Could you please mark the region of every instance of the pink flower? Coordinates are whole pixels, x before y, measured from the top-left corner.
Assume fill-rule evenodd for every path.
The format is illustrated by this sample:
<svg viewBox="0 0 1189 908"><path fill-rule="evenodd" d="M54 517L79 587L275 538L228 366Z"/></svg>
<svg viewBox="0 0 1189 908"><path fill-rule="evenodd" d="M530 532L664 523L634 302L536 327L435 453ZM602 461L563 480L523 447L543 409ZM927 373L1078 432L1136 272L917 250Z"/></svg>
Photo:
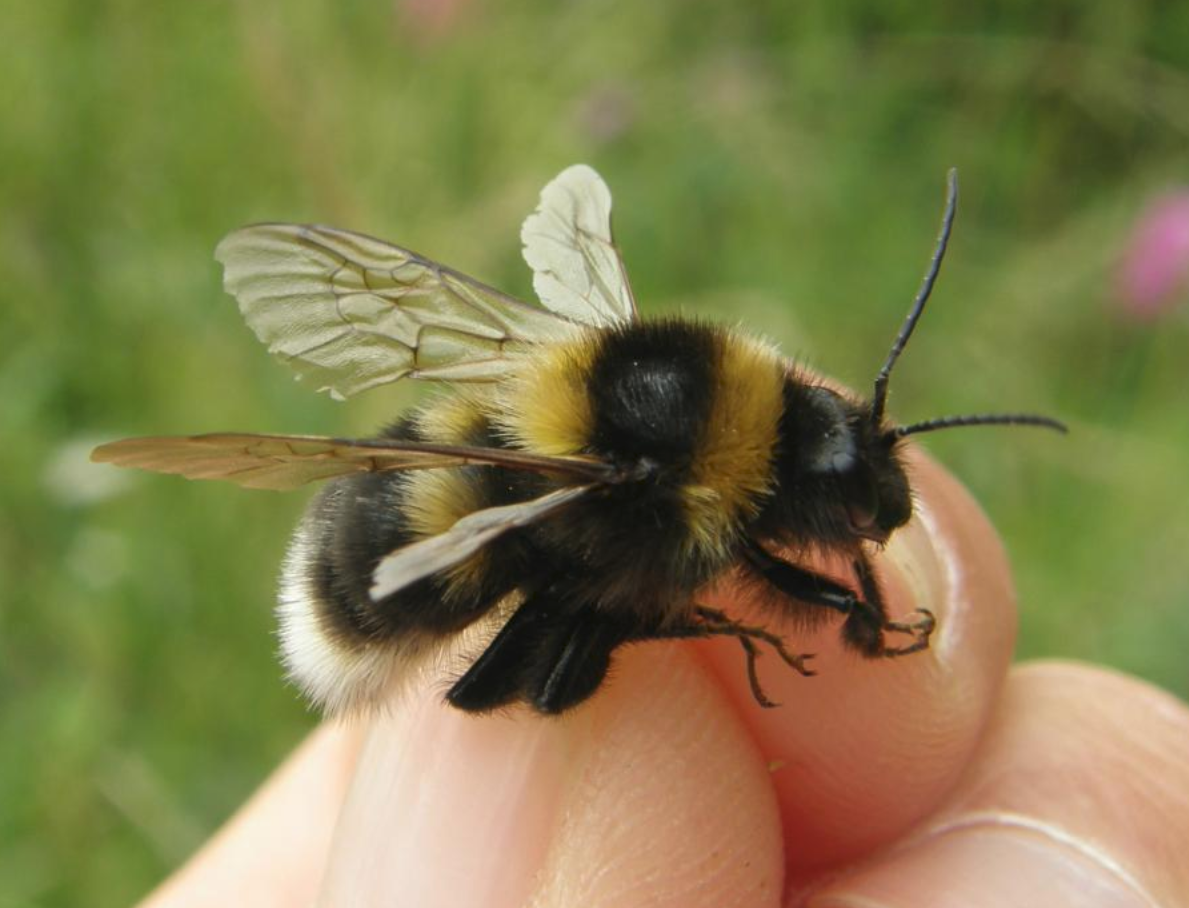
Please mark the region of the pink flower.
<svg viewBox="0 0 1189 908"><path fill-rule="evenodd" d="M1181 189L1162 196L1149 205L1135 225L1121 264L1117 282L1119 302L1125 313L1139 319L1154 319L1183 300L1189 292L1189 189Z"/></svg>

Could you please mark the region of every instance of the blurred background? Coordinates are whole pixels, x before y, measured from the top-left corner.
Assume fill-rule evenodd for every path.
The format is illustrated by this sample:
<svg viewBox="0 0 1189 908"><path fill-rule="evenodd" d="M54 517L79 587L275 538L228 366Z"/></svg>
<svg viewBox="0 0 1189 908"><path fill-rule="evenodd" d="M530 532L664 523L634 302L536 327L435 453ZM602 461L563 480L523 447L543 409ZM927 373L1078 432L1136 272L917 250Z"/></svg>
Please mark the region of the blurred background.
<svg viewBox="0 0 1189 908"><path fill-rule="evenodd" d="M316 721L279 678L270 610L278 561L306 494L274 494L92 467L85 459L94 443L123 435L238 430L363 434L413 401L418 388L392 387L340 405L300 385L258 345L223 292L211 250L228 230L259 219L327 221L396 240L518 295L532 295L517 235L542 186L565 165L582 160L600 169L615 194L617 235L644 310L747 322L814 366L866 391L917 286L934 239L947 167L960 168L964 201L933 305L895 375L892 412L908 421L953 412L1024 408L1067 418L1072 435L986 429L930 436L926 444L973 489L1001 531L1014 561L1022 615L1019 655L1094 659L1189 695L1189 421L1189 313L1189 5L1115 0L946 4L837 0L780 3L424 0L159 4L0 0L6 43L0 62L0 868L0 906L128 905L186 857Z"/></svg>

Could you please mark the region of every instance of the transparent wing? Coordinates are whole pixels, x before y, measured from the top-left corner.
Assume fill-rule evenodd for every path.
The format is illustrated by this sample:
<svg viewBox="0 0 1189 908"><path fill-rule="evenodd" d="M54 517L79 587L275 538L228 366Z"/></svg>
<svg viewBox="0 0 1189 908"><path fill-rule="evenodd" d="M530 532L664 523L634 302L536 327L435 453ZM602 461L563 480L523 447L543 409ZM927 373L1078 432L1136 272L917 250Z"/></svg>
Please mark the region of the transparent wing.
<svg viewBox="0 0 1189 908"><path fill-rule="evenodd" d="M398 549L382 559L373 574L373 583L368 594L376 602L425 577L464 561L476 553L484 546L508 531L534 523L589 492L593 485L566 487L530 501L476 511L460 519L445 532Z"/></svg>
<svg viewBox="0 0 1189 908"><path fill-rule="evenodd" d="M538 208L524 222L521 233L524 258L534 272L534 288L541 301L548 309L565 317L595 327L607 327L636 319L637 311L622 259L614 243L611 228L611 195L605 183L593 169L585 165L574 165L565 170L543 189Z"/></svg>
<svg viewBox="0 0 1189 908"><path fill-rule="evenodd" d="M193 436L132 438L100 446L91 454L94 461L201 479L226 480L248 488L283 490L335 476L363 472L380 472L438 468L480 464L557 475L583 481L613 481L614 469L601 462L585 458L551 457L504 449L430 444L391 439L361 440L313 436L236 433L219 433Z"/></svg>
<svg viewBox="0 0 1189 908"><path fill-rule="evenodd" d="M458 381L487 381L500 378L517 346L561 339L577 328L571 323L536 306L523 303L458 272L406 250L362 234L317 225L261 224L230 233L216 248L216 257L224 266L224 288L236 298L247 323L271 352L339 399L405 377Z"/></svg>

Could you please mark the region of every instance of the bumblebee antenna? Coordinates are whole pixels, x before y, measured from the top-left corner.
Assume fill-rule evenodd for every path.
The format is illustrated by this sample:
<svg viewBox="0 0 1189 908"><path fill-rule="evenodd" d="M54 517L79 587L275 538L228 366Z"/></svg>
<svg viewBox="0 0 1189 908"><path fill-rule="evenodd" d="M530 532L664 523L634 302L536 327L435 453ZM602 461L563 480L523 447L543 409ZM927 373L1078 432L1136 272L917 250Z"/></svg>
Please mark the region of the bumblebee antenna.
<svg viewBox="0 0 1189 908"><path fill-rule="evenodd" d="M1050 429L1065 434L1069 432L1067 426L1058 420L1048 417L1032 414L982 414L978 415L952 416L940 417L904 426L893 427L883 436L892 442L909 435L959 427L986 425L1015 425L1032 426Z"/></svg>
<svg viewBox="0 0 1189 908"><path fill-rule="evenodd" d="M870 412L870 419L873 424L879 424L883 417L887 400L889 378L892 369L911 336L927 302L939 272L947 247L956 211L958 196L957 168L951 168L947 174L947 196L940 231L929 266L911 309L903 324L884 364L876 378Z"/></svg>

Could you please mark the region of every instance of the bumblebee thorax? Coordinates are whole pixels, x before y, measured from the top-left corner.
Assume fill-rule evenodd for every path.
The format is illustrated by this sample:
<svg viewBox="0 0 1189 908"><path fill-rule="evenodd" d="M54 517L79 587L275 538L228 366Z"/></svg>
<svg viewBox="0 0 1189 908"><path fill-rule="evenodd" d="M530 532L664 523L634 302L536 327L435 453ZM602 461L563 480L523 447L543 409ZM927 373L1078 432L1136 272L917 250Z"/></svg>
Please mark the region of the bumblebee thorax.
<svg viewBox="0 0 1189 908"><path fill-rule="evenodd" d="M772 462L782 410L783 364L774 348L740 333L691 321L664 320L629 324L611 330L589 333L529 357L505 390L500 421L517 445L542 453L561 455L589 454L626 467L649 462L648 481L680 499L693 545L721 547L741 522L754 514L771 486Z"/></svg>

